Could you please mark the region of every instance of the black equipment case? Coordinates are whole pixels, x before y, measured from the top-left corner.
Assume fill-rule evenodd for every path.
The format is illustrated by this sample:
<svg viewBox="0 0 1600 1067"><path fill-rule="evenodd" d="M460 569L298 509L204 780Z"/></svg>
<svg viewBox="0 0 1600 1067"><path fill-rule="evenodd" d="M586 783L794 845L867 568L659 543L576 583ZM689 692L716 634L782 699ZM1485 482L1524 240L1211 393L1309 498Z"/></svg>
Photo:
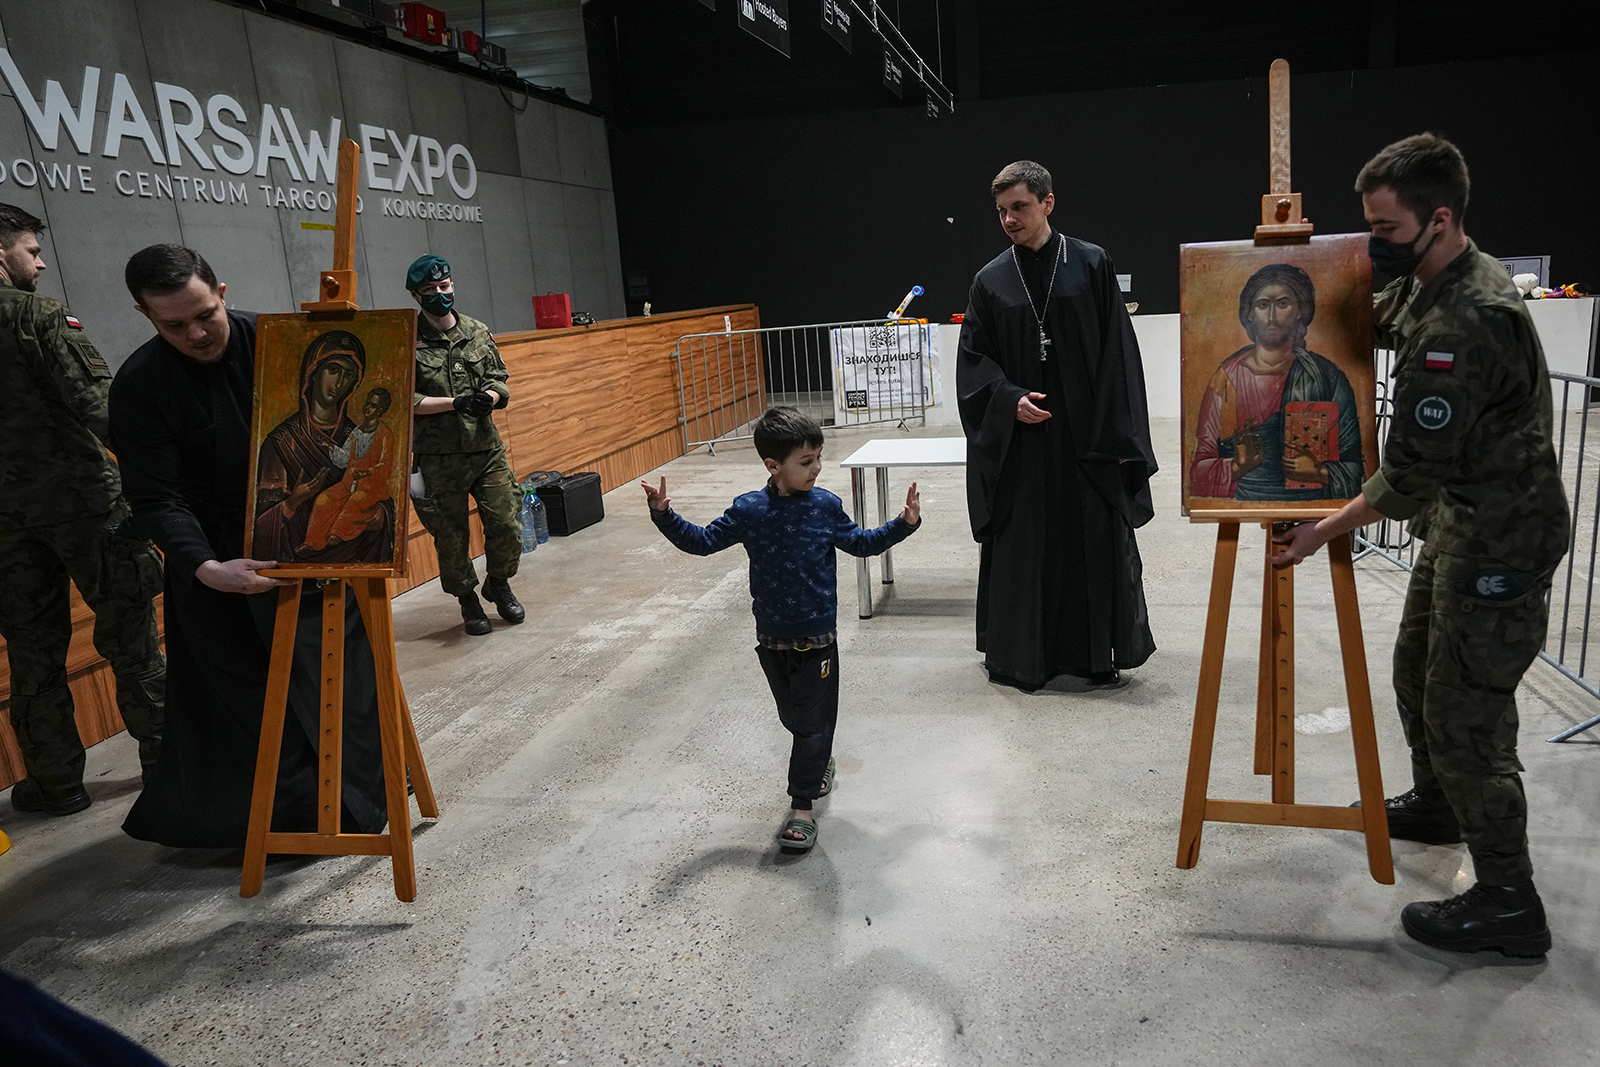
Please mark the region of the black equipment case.
<svg viewBox="0 0 1600 1067"><path fill-rule="evenodd" d="M556 484L538 487L537 493L547 509L550 532L555 535L566 536L599 522L604 516L600 474L593 472L583 472L562 477Z"/></svg>

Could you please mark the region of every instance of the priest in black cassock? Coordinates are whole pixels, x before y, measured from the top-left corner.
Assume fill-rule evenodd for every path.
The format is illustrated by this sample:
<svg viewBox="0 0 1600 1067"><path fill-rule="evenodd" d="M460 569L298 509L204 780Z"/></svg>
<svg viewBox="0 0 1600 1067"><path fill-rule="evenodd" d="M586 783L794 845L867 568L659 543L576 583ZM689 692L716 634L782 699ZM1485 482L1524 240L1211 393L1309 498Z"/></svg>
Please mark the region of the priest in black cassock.
<svg viewBox="0 0 1600 1067"><path fill-rule="evenodd" d="M255 314L226 309L223 286L201 256L177 245L156 245L135 254L126 267L127 287L158 333L124 362L110 388L110 434L136 527L159 546L165 558L164 615L168 660L166 741L151 779L122 826L133 837L177 847L235 847L244 845L259 741L279 581L257 573L276 563L243 558L255 360ZM316 830L322 592L307 581L301 601L272 827L275 832ZM373 656L352 594L346 601L342 824L345 832L379 833L387 821Z"/></svg>
<svg viewBox="0 0 1600 1067"><path fill-rule="evenodd" d="M1134 531L1154 516L1149 480L1158 468L1150 442L1141 356L1109 255L1102 248L1052 231L1048 219L1054 205L1050 173L1037 163L1025 160L1005 167L991 184L1000 220L1013 244L976 275L960 337L957 377L959 411L968 441L968 507L974 538L982 544L976 617L978 646L993 681L1032 690L1065 673L1083 677L1096 687L1117 684L1120 670L1139 666L1154 652Z"/></svg>

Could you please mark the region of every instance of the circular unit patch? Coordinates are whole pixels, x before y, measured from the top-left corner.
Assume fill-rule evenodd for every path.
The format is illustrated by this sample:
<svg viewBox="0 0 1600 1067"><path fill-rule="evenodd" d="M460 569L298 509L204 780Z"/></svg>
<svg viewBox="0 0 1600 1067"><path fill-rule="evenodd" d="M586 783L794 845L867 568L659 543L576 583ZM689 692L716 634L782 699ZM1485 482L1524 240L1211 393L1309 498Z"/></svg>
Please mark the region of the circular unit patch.
<svg viewBox="0 0 1600 1067"><path fill-rule="evenodd" d="M1415 408L1414 417L1417 424L1424 430L1435 431L1442 429L1450 422L1453 412L1452 407L1446 399L1440 396L1430 396L1420 401Z"/></svg>

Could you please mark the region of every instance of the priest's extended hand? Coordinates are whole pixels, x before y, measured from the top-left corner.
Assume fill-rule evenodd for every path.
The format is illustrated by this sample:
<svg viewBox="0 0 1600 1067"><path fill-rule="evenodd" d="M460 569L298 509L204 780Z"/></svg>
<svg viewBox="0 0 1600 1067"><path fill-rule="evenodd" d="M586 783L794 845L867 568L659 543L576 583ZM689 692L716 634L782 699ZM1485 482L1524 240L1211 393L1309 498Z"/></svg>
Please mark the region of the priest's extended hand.
<svg viewBox="0 0 1600 1067"><path fill-rule="evenodd" d="M648 503L651 509L657 511L665 511L669 505L671 498L666 495L665 482L665 477L661 476L659 488L653 486L647 481L641 481L641 485L646 494Z"/></svg>
<svg viewBox="0 0 1600 1067"><path fill-rule="evenodd" d="M279 586L292 584L290 580L268 578L256 572L277 567L278 561L265 561L241 558L228 561L209 560L201 564L196 571L196 577L207 586L221 592L249 594L263 592Z"/></svg>
<svg viewBox="0 0 1600 1067"><path fill-rule="evenodd" d="M920 496L916 482L913 481L908 488L905 506L900 516L908 525L915 526L920 522Z"/></svg>
<svg viewBox="0 0 1600 1067"><path fill-rule="evenodd" d="M1018 400L1016 419L1025 424L1036 424L1047 420L1052 417L1050 412L1034 404L1034 400L1045 400L1046 394L1037 392L1029 392Z"/></svg>

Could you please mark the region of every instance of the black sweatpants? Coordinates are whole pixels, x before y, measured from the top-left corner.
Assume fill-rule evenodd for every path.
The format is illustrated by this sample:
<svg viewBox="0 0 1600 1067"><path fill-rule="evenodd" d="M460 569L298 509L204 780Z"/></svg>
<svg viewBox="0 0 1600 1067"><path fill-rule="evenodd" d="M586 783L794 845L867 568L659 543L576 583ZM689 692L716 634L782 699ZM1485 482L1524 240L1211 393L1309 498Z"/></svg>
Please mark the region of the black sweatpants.
<svg viewBox="0 0 1600 1067"><path fill-rule="evenodd" d="M777 650L759 646L756 650L776 702L781 723L793 736L789 773L788 791L795 810L810 810L821 789L832 747L838 711L839 673L837 643L805 650Z"/></svg>

